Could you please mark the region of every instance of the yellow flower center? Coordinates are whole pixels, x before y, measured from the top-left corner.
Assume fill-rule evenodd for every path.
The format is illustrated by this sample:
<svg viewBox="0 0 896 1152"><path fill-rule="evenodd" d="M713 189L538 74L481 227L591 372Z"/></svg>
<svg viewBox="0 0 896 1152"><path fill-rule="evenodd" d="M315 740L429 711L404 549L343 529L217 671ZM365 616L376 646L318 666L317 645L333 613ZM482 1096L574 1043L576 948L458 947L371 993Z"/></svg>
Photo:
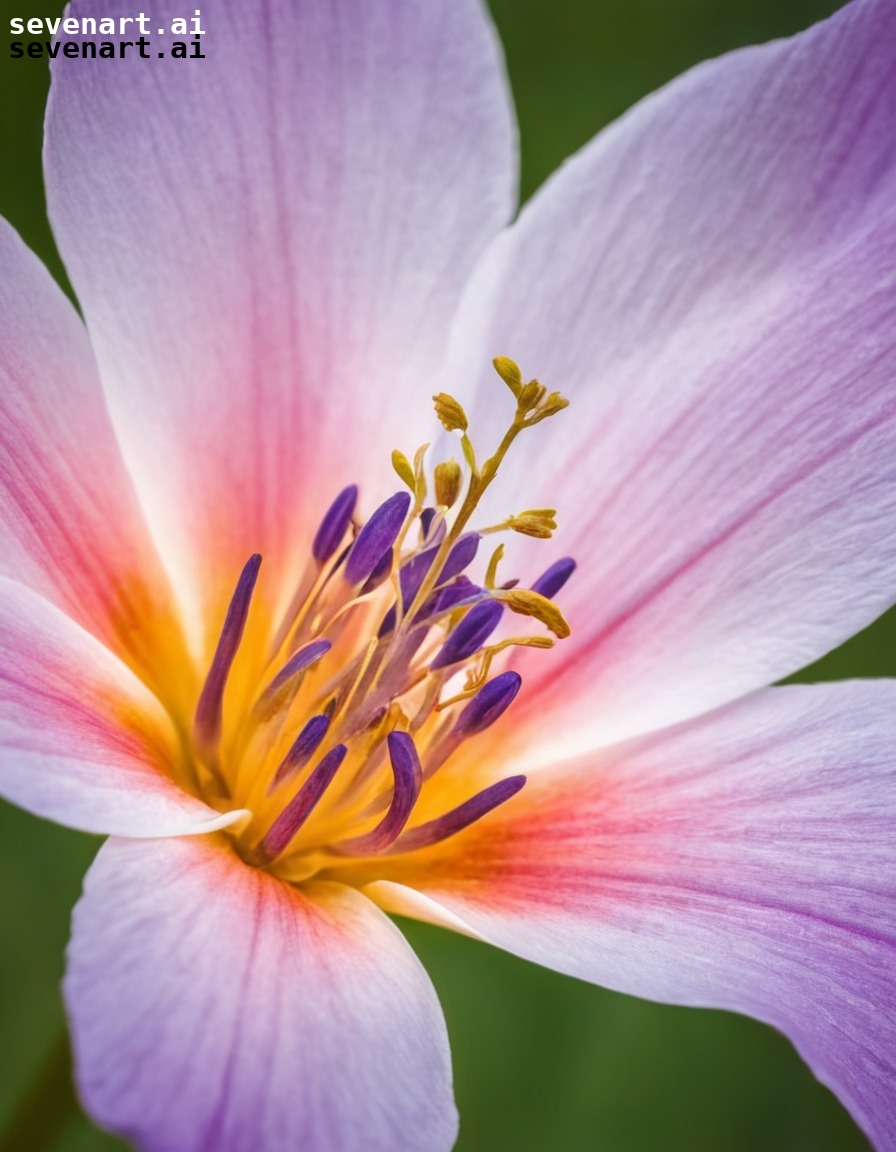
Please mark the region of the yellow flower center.
<svg viewBox="0 0 896 1152"><path fill-rule="evenodd" d="M552 597L575 568L571 559L558 560L530 590L497 581L503 544L492 554L484 581L476 584L465 574L486 535L504 530L548 538L556 526L554 509L530 509L473 533L467 525L517 435L562 410L567 402L535 381L524 384L514 362L499 357L494 365L517 401L514 418L494 454L478 464L461 404L443 392L433 400L445 429L460 432L467 477L454 459L436 465L430 486L424 466L425 445L412 461L396 450L392 464L407 488L382 504L362 526L356 519L357 488L349 487L338 495L321 522L303 578L266 651L249 661L251 671L236 666L262 559L252 555L241 572L194 716L192 757L197 789L211 805L244 807L251 815L230 832L238 852L249 862L296 883L314 876L376 880L385 858L418 851L451 837L510 798L525 784L524 776L495 777L496 766L466 753L469 746L506 711L518 692L521 678L512 670L490 677L494 657L514 646L551 647L554 640L543 633L494 637L506 612L537 620L559 638L570 632Z"/></svg>

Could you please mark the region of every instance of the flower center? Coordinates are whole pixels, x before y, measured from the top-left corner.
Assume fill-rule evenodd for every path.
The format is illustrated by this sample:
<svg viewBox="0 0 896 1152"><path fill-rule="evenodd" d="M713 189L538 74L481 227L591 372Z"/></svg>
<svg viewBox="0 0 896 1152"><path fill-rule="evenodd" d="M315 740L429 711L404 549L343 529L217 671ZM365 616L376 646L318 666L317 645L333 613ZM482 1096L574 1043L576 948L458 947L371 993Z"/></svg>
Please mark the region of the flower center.
<svg viewBox="0 0 896 1152"><path fill-rule="evenodd" d="M496 658L516 646L550 648L555 640L544 632L500 635L508 612L537 621L560 639L570 631L553 598L575 570L572 559L557 560L529 590L497 578L504 545L494 549L481 582L466 574L487 535L508 530L547 539L556 526L554 509L530 509L475 532L467 528L472 516L517 435L566 408L568 402L533 380L525 384L514 362L499 357L494 365L517 401L514 418L494 454L479 464L461 405L445 393L434 398L437 415L448 432L459 432L466 470L453 459L437 464L429 480L424 465L425 445L411 460L395 451L392 465L407 489L388 498L363 525L356 520L357 487L348 487L337 496L319 525L304 575L265 653L264 670L225 725L225 691L242 644L262 557L250 556L238 580L195 714L192 755L201 793L213 804L231 803L252 813L232 834L243 858L295 882L319 875L334 876L350 869L374 879L383 857L418 851L454 835L511 798L525 783L525 776L497 777L487 757L465 755L468 745L503 715L518 693L522 679L516 671L491 672Z"/></svg>

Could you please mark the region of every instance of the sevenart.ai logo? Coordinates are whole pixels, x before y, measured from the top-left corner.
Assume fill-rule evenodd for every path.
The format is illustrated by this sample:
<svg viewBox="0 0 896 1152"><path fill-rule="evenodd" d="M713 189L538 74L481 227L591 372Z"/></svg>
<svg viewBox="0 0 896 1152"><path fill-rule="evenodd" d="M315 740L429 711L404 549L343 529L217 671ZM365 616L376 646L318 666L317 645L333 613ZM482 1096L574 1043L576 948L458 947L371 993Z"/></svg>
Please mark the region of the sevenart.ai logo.
<svg viewBox="0 0 896 1152"><path fill-rule="evenodd" d="M167 25L154 21L144 11L133 17L94 17L11 18L9 24L10 36L33 38L12 40L9 47L9 56L14 59L64 56L69 57L117 59L132 55L144 59L168 57L178 59L205 59L201 37L206 34L201 22L201 11L197 8L190 17L172 19Z"/></svg>

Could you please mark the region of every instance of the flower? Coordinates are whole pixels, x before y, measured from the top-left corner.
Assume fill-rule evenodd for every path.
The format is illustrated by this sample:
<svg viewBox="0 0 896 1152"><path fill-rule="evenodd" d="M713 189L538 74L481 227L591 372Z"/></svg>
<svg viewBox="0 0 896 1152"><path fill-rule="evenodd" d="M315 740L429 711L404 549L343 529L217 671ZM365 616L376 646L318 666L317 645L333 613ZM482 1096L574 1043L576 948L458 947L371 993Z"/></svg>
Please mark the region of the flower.
<svg viewBox="0 0 896 1152"><path fill-rule="evenodd" d="M457 928L562 971L656 999L745 1011L782 1029L880 1148L896 1143L893 1028L896 687L891 681L766 688L860 629L893 601L896 553L895 10L888 0L859 0L804 35L706 64L639 106L566 165L509 227L515 185L512 121L493 34L475 0L242 4L226 0L209 21L202 60L56 58L45 142L49 210L85 323L7 226L0 234L3 370L2 793L33 812L112 837L100 851L76 911L65 986L82 1099L95 1119L151 1152L447 1150L456 1134L445 1026L430 982L382 908ZM472 569L482 531L511 531L506 557ZM438 480L415 449L438 434L427 396L449 429L433 451ZM427 473L451 512L428 511L421 500ZM525 643L497 649L511 613ZM546 382L527 382L507 353Z"/></svg>

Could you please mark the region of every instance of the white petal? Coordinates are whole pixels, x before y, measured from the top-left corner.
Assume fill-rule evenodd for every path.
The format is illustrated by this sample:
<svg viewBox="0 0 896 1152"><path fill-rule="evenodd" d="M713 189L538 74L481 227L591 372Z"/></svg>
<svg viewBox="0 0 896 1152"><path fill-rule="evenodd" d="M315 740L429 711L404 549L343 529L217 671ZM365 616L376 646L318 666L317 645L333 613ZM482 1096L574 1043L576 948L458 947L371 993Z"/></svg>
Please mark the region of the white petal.
<svg viewBox="0 0 896 1152"><path fill-rule="evenodd" d="M464 304L447 373L449 380L478 382L470 417L475 440L490 448L509 407L487 362L497 353L516 357L525 372L571 397L571 408L533 431L496 481L500 514L542 504L559 509L560 534L512 575L533 576L559 554L574 554L580 567L561 599L574 635L549 656L526 657L530 688L538 681L536 728L549 707L569 753L688 718L790 674L869 623L896 599L896 9L888 0L860 0L805 34L706 63L638 106L560 171L489 255Z"/></svg>
<svg viewBox="0 0 896 1152"><path fill-rule="evenodd" d="M414 888L467 931L529 959L620 991L669 1002L737 1010L772 1024L788 1035L819 1078L835 1092L881 1150L896 1145L896 1033L892 1009L896 970L896 680L769 689L713 714L536 775L514 801L426 857L393 867L386 897L389 908L436 921L423 902L403 900L399 885Z"/></svg>
<svg viewBox="0 0 896 1152"><path fill-rule="evenodd" d="M174 782L173 776L179 757L176 733L158 701L117 657L60 611L25 588L0 577L0 795L34 813L84 831L149 837L211 831L239 820L239 811L221 815L190 795Z"/></svg>
<svg viewBox="0 0 896 1152"><path fill-rule="evenodd" d="M335 0L325 3L219 0L207 15L202 60L170 59L171 38L152 35L150 60L56 59L48 114L46 156L48 199L58 244L85 313L118 431L166 559L192 603L214 597L207 569L218 571L225 595L247 557L257 550L284 582L306 556L315 523L342 485L374 479L367 506L393 484L388 455L397 446L412 454L431 425L430 392L457 299L474 262L514 209L515 165L512 119L495 39L478 0ZM163 0L152 11L154 29L184 15L175 0ZM69 15L96 15L86 0L74 0ZM125 0L115 0L106 14L133 15Z"/></svg>
<svg viewBox="0 0 896 1152"><path fill-rule="evenodd" d="M427 976L397 929L363 895L339 885L317 884L302 892L243 864L223 841L204 839L147 842L109 841L88 875L84 898L76 910L64 993L72 1021L78 1083L85 1106L98 1122L135 1142L146 1152L449 1152L457 1132L447 1038L441 1011Z"/></svg>

